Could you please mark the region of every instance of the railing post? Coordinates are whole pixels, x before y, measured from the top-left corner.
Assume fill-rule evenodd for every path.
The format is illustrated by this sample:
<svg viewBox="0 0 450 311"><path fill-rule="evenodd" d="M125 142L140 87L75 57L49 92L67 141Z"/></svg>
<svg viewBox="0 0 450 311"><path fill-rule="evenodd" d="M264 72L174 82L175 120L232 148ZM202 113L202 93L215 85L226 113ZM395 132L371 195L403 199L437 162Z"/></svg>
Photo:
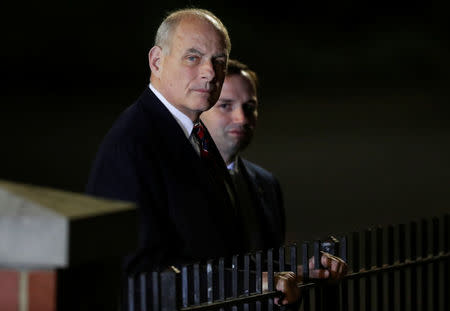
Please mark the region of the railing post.
<svg viewBox="0 0 450 311"><path fill-rule="evenodd" d="M147 291L148 285L147 287L148 279L148 274L146 273L141 273L140 276L140 310L143 311L147 311Z"/></svg>
<svg viewBox="0 0 450 311"><path fill-rule="evenodd" d="M422 252L421 256L423 260L424 259L428 257L429 248L428 245L428 224L426 219L422 219L421 224L421 236ZM422 310L428 310L428 301L429 303L428 294L428 286L425 286L425 282L423 281L422 282L421 288L422 300ZM425 264L421 266L421 278L422 280L427 280L428 282L428 266L429 265Z"/></svg>
<svg viewBox="0 0 450 311"><path fill-rule="evenodd" d="M418 309L417 280L417 268L415 265L410 268L410 278L411 296L411 311L417 311ZM417 260L417 223L413 221L410 224L410 260L413 261Z"/></svg>
<svg viewBox="0 0 450 311"><path fill-rule="evenodd" d="M388 273L388 285L387 283L388 290L387 288L388 294L388 306L387 310L389 311L393 311L395 307L395 292L394 294L395 286L394 288L395 284L394 272L390 271ZM393 265L394 263L394 227L391 225L388 226L387 237L387 255L388 265Z"/></svg>
<svg viewBox="0 0 450 311"><path fill-rule="evenodd" d="M160 299L161 303L161 311L177 311L178 303L177 299L178 295L177 290L177 273L171 270L160 272L161 290L161 295Z"/></svg>
<svg viewBox="0 0 450 311"><path fill-rule="evenodd" d="M450 214L446 214L444 217L443 226L443 249L444 253L448 253L450 250ZM444 280L443 289L443 293L449 293L450 291L450 260L446 260L443 265L444 267L443 276ZM449 295L444 295L444 300L443 304L444 306L443 310L450 310L449 297Z"/></svg>
<svg viewBox="0 0 450 311"><path fill-rule="evenodd" d="M302 261L303 273L302 278L304 283L306 283L309 279L309 243L305 242L302 245ZM303 294L303 303L304 309L305 311L309 311L310 309L310 289L306 289L308 290Z"/></svg>
<svg viewBox="0 0 450 311"><path fill-rule="evenodd" d="M223 257L219 258L218 271L219 269L219 299L220 301L224 301L225 299L225 261ZM220 311L224 311L224 308L220 308Z"/></svg>
<svg viewBox="0 0 450 311"><path fill-rule="evenodd" d="M243 292L243 296L249 296L250 292L250 256L249 254L245 254L244 257L244 273ZM244 311L249 311L249 305L248 303L244 303Z"/></svg>
<svg viewBox="0 0 450 311"><path fill-rule="evenodd" d="M159 283L160 277L159 272L154 271L153 273L152 271L152 310L155 311L159 311L160 309L160 281Z"/></svg>
<svg viewBox="0 0 450 311"><path fill-rule="evenodd" d="M335 310L339 310L340 303L339 288L336 284L328 284L323 287L322 294L322 302L323 310L331 311ZM338 256L338 251L340 244L339 240L332 236L330 236L328 240L322 242L320 247L321 251L327 252L334 256ZM321 254L319 251L319 263L321 260Z"/></svg>
<svg viewBox="0 0 450 311"><path fill-rule="evenodd" d="M238 255L234 255L232 258L232 296L233 298L237 298L238 296ZM236 311L238 310L238 306L237 305L233 305L232 307L232 311Z"/></svg>
<svg viewBox="0 0 450 311"><path fill-rule="evenodd" d="M132 276L128 276L127 281L127 305L128 311L135 311L135 279L133 274Z"/></svg>
<svg viewBox="0 0 450 311"><path fill-rule="evenodd" d="M432 293L433 297L431 300L432 304L431 306L431 310L438 310L439 306L439 268L439 262L431 264L432 270ZM436 257L439 253L439 220L435 216L432 220L432 255Z"/></svg>
<svg viewBox="0 0 450 311"><path fill-rule="evenodd" d="M352 235L352 243L353 241L352 248L353 246L352 255L352 273L356 273L360 271L360 239L359 232L353 232ZM360 282L358 278L357 278L353 280L353 310L360 310Z"/></svg>
<svg viewBox="0 0 450 311"><path fill-rule="evenodd" d="M214 295L214 285L215 281L214 276L214 261L212 260L208 260L207 265L207 271L206 269L207 276L207 300L210 304L211 303L217 298Z"/></svg>
<svg viewBox="0 0 450 311"><path fill-rule="evenodd" d="M405 271L404 269L400 269L399 274L399 310L401 311L405 311L406 309L406 278ZM399 240L399 247L398 245L399 253L399 262L400 264L405 262L406 256L406 250L405 225L400 223L399 228L398 236Z"/></svg>
<svg viewBox="0 0 450 311"><path fill-rule="evenodd" d="M181 272L182 282L181 280L182 288L182 306L186 308L187 307L189 306L189 296L190 292L189 287L189 267L186 265L182 267Z"/></svg>
<svg viewBox="0 0 450 311"><path fill-rule="evenodd" d="M383 265L383 252L384 254L383 247L384 243L383 242L383 231L382 227L378 226L376 230L376 250L377 248L376 257L376 267L380 269ZM384 309L383 280L383 274L379 272L376 276L376 284L377 306L377 310L382 310Z"/></svg>
<svg viewBox="0 0 450 311"><path fill-rule="evenodd" d="M321 241L316 239L313 243L313 249L314 265L314 269L320 269L322 268L321 261L321 255L320 251ZM322 311L323 309L323 297L324 292L323 287L319 286L318 286L314 288L314 295L315 309L318 311Z"/></svg>
<svg viewBox="0 0 450 311"><path fill-rule="evenodd" d="M344 279L341 283L341 311L346 311L349 309L348 300L348 280ZM348 265L347 246L347 238L346 236L342 236L340 240L339 253L339 257L345 261Z"/></svg>
<svg viewBox="0 0 450 311"><path fill-rule="evenodd" d="M364 234L365 246L364 244L365 256L364 255L365 259L364 258L365 264L365 270L368 271L371 269L372 263L372 233L371 229L366 229ZM371 296L372 292L371 288L371 277L370 275L366 277L365 282L365 310L367 311L371 311L372 309L372 301Z"/></svg>

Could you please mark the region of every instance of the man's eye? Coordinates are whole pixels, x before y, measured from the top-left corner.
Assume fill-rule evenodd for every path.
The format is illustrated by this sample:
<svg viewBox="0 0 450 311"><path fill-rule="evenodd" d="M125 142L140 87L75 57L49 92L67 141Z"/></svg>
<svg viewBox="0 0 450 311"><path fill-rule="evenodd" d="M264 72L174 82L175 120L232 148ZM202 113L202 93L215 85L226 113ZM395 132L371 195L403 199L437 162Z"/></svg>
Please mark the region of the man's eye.
<svg viewBox="0 0 450 311"><path fill-rule="evenodd" d="M187 59L189 62L196 62L198 58L198 56L188 56Z"/></svg>
<svg viewBox="0 0 450 311"><path fill-rule="evenodd" d="M214 66L215 64L216 68L225 69L226 67L226 60L224 59L215 59L214 62Z"/></svg>
<svg viewBox="0 0 450 311"><path fill-rule="evenodd" d="M223 110L227 110L231 109L231 105L226 103L222 103L224 104L220 104L219 107L219 108Z"/></svg>
<svg viewBox="0 0 450 311"><path fill-rule="evenodd" d="M243 109L245 112L252 113L256 110L256 106L254 105L244 105Z"/></svg>

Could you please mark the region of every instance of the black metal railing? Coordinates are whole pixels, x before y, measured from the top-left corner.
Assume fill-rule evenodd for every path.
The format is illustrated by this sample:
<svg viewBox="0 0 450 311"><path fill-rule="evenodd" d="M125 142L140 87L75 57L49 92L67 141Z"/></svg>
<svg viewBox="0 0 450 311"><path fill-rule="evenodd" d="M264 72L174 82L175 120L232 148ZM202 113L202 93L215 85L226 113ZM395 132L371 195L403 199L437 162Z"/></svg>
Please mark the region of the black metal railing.
<svg viewBox="0 0 450 311"><path fill-rule="evenodd" d="M184 311L230 310L235 311L270 311L280 307L274 305L273 298L281 294L274 287L274 271L292 271L297 274L297 265L303 264L303 283L298 284L302 291L302 303L294 305L295 309L306 310L400 310L436 310L449 311L450 254L449 243L449 214L427 220L413 221L408 224L390 225L383 227L369 228L361 232L353 232L348 236L330 237L324 241L303 242L299 249L296 244L283 246L276 250L271 249L265 252L257 252L209 261L204 264L198 263L182 266L180 270L174 267L163 272L145 273L128 278L128 311L173 311L177 310ZM314 268L320 268L319 256L321 250L337 255L348 262L350 271L343 280L335 285L325 281L311 279L308 264L310 257L314 257ZM267 290L263 291L263 272L267 272L268 281Z"/></svg>

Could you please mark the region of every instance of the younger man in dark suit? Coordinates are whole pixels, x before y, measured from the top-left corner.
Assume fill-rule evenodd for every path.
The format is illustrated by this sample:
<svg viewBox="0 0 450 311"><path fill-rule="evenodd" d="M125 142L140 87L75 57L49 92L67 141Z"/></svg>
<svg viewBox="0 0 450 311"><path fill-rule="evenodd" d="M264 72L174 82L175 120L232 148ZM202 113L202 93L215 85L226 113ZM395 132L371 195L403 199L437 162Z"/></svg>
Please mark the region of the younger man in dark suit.
<svg viewBox="0 0 450 311"><path fill-rule="evenodd" d="M251 141L255 129L258 116L258 106L257 87L258 81L256 73L238 61L229 59L228 69L218 102L209 110L201 114L201 118L211 134L228 168L234 182L240 207L243 212L246 231L252 249L276 248L284 244L285 234L285 214L280 186L278 181L272 173L255 164L240 157L238 153L246 148ZM318 278L340 279L346 272L347 266L341 259L325 253L320 260L326 269L322 270L313 270L311 265L311 276ZM294 300L289 297L299 295L291 290L295 289L290 287L284 303ZM292 279L292 275L286 274L283 276ZM301 265L297 269L302 270ZM281 289L282 283L279 283Z"/></svg>

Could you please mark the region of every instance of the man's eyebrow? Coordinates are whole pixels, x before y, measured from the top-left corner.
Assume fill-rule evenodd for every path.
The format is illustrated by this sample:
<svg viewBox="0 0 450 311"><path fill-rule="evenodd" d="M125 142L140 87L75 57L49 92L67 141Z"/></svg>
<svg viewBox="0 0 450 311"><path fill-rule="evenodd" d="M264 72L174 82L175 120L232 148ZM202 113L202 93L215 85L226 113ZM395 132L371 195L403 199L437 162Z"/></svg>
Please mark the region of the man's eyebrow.
<svg viewBox="0 0 450 311"><path fill-rule="evenodd" d="M220 98L219 97L218 102L229 103L233 102L233 99L225 98Z"/></svg>
<svg viewBox="0 0 450 311"><path fill-rule="evenodd" d="M217 58L221 58L225 57L226 59L227 55L226 53L220 53L215 55L212 57Z"/></svg>
<svg viewBox="0 0 450 311"><path fill-rule="evenodd" d="M190 48L185 52L188 53L192 53L197 54L202 56L205 54L203 53L198 50L194 48Z"/></svg>

